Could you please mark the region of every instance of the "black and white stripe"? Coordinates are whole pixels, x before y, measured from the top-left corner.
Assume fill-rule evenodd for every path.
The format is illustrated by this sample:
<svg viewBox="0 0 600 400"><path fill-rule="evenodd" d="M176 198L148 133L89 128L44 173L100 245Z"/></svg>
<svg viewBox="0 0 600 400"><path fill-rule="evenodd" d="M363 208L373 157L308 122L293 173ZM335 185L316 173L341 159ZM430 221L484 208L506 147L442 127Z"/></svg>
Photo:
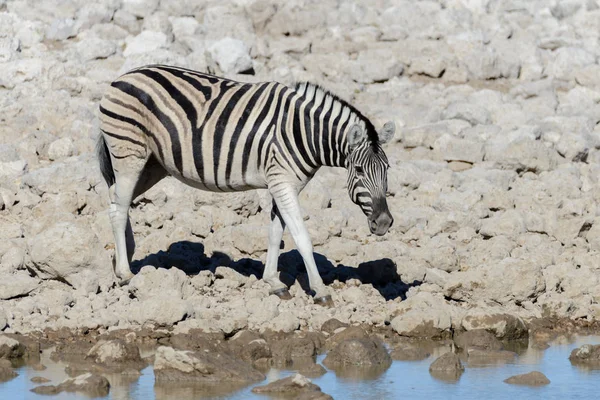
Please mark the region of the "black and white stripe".
<svg viewBox="0 0 600 400"><path fill-rule="evenodd" d="M294 89L276 82L250 84L237 82L182 68L162 65L153 65L132 70L112 83L100 104L101 135L98 149L103 173L111 190L111 219L117 247L117 275L123 279L130 278L129 261L131 250L125 243L127 214L131 200L168 174L192 186L209 191L237 191L268 187L274 198L273 224L280 224L282 229L271 229L270 242L275 242L287 224L305 260L312 287L321 298L326 292L312 260L312 248L297 205L297 194L321 166L344 167L349 169L349 194L371 220L374 214L389 213L385 199L388 163L380 144L393 136L393 127L383 131L384 135L378 135L370 121L353 107L332 94L313 84L300 83ZM276 277L276 257L270 245L265 277L277 292L285 289Z"/></svg>

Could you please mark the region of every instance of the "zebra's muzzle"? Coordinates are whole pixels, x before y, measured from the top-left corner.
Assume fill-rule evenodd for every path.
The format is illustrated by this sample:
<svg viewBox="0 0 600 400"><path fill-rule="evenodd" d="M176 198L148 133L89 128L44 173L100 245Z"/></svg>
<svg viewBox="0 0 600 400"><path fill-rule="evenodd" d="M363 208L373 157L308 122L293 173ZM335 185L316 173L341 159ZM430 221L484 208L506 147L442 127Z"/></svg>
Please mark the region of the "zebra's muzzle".
<svg viewBox="0 0 600 400"><path fill-rule="evenodd" d="M385 235L393 224L393 218L387 209L385 211L380 213L377 215L372 215L369 219L369 226L371 233L376 235L381 236Z"/></svg>

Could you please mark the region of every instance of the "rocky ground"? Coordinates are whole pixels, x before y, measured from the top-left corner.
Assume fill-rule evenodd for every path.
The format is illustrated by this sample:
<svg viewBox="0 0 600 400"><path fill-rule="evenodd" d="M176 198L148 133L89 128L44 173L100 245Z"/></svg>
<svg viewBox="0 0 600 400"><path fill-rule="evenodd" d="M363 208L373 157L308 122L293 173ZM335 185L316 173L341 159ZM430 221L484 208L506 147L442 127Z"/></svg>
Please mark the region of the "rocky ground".
<svg viewBox="0 0 600 400"><path fill-rule="evenodd" d="M269 332L319 331L331 317L344 323L391 329L402 337L448 338L460 332L483 328L503 339L522 338L537 318L556 318L592 326L600 317L600 174L600 45L600 4L597 0L523 1L302 1L240 0L227 5L217 1L102 0L97 2L0 0L0 329L7 333L142 330L183 334L197 330L229 337L240 331ZM292 301L268 295L268 286L260 280L266 253L270 200L264 191L222 195L198 191L168 178L135 201L131 214L137 244L135 269L138 273L128 286L117 287L112 270L113 240L107 212L107 191L93 154L97 133L97 104L108 84L125 70L148 63L169 63L248 81L315 81L356 105L378 125L391 118L397 123L396 141L385 148L391 163L388 201L396 223L385 237L370 236L364 214L347 198L344 170L321 170L300 196L322 275L332 291L335 308L317 307L306 292L306 272L288 234L280 261L282 280L291 285Z"/></svg>

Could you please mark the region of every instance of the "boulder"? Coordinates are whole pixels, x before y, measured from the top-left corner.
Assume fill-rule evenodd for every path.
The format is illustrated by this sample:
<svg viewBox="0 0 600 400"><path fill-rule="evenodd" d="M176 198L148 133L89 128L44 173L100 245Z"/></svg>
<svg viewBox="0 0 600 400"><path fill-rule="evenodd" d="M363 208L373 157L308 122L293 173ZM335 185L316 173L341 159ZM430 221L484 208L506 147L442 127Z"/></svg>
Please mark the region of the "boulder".
<svg viewBox="0 0 600 400"><path fill-rule="evenodd" d="M541 386L550 384L550 380L542 373L537 371L533 371L525 374L516 375L508 378L504 380L505 383L518 385L537 386Z"/></svg>
<svg viewBox="0 0 600 400"><path fill-rule="evenodd" d="M322 364L330 368L334 368L342 366L387 366L391 365L392 360L385 347L379 340L371 338L365 338L361 339L352 339L346 340L340 343L328 353Z"/></svg>
<svg viewBox="0 0 600 400"><path fill-rule="evenodd" d="M369 338L369 335L363 327L359 326L350 326L339 331L332 336L327 340L326 345L327 350L331 350L344 341L352 339L365 339Z"/></svg>
<svg viewBox="0 0 600 400"><path fill-rule="evenodd" d="M157 382L176 382L180 381L195 382L205 384L242 383L249 383L264 380L265 376L248 364L225 353L207 352L177 351L170 347L162 347L157 348L154 364L155 377Z"/></svg>

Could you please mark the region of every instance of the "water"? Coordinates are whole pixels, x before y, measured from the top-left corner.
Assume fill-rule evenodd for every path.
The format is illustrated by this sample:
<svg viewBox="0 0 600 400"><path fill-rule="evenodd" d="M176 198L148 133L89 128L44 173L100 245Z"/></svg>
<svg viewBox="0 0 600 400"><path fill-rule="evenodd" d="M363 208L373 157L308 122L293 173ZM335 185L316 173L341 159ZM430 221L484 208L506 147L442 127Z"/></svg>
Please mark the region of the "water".
<svg viewBox="0 0 600 400"><path fill-rule="evenodd" d="M428 369L433 359L449 350L442 347L435 349L432 356L422 361L394 361L389 369L383 371L350 369L335 372L330 370L324 375L311 380L336 399L376 400L381 399L483 399L487 400L544 399L589 399L598 397L600 371L572 366L568 359L571 350L584 344L600 344L600 337L575 337L553 343L548 350L537 350L530 347L520 353L518 358L511 362L471 365L465 361L466 370L457 382L440 381L430 375ZM118 375L107 377L111 383L111 391L105 400L151 400L174 399L182 400L203 398L210 399L268 399L273 397L251 393L252 386L261 385L291 375L295 371L272 369L268 372L266 381L250 386L239 388L224 385L209 392L204 388L191 386L155 386L151 367L147 367L140 378L129 381ZM50 361L46 350L42 356L42 363L49 368L43 371L35 371L26 365L18 369L19 376L11 381L0 384L0 400L36 400L53 398L63 400L87 399L83 395L63 393L53 397L36 395L29 390L37 385L29 381L33 376L42 376L52 380L49 384L56 384L65 379L64 364ZM514 375L526 373L534 370L544 373L552 381L549 385L541 387L528 387L504 384L503 380ZM316 361L321 362L324 356L320 356Z"/></svg>

